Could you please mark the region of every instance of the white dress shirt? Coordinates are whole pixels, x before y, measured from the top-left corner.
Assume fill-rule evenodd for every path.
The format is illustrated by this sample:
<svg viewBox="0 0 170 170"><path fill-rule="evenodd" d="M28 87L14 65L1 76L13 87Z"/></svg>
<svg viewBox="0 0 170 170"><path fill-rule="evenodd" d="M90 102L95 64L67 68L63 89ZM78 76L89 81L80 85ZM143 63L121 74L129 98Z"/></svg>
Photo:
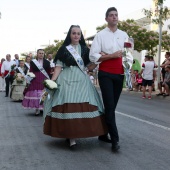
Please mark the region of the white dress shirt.
<svg viewBox="0 0 170 170"><path fill-rule="evenodd" d="M91 62L97 63L97 62L101 56L100 52L103 52L108 54L112 54L116 52L116 51L123 50L124 48L124 43L127 39L128 37L127 33L118 29L114 32L112 32L107 26L106 28L97 33L94 39L90 49L90 53L89 57Z"/></svg>
<svg viewBox="0 0 170 170"><path fill-rule="evenodd" d="M8 61L7 60L3 62L1 69L1 73L4 74L5 70L7 71L11 70L11 66L14 65L16 65L16 62L14 60Z"/></svg>

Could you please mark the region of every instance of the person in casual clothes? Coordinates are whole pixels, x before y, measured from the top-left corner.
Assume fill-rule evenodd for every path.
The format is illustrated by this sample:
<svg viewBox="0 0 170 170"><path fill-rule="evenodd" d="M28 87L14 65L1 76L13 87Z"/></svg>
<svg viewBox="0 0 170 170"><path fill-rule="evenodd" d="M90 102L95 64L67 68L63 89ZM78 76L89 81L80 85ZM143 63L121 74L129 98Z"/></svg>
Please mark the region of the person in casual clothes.
<svg viewBox="0 0 170 170"><path fill-rule="evenodd" d="M45 79L49 79L49 75L51 70L50 66L50 62L44 58L44 51L43 49L39 49L38 51L37 49L37 58L32 60L30 63L30 69L29 71L35 74L35 78L31 81L30 85L25 89L24 94L25 94L24 98L22 102L22 106L29 109L31 108L36 110L35 115L38 115L40 112L40 110L43 110L43 105L41 105L39 101L40 101L41 95L44 88L43 82Z"/></svg>
<svg viewBox="0 0 170 170"><path fill-rule="evenodd" d="M50 92L51 99L45 100L44 107L44 114L45 118L44 129L44 134L59 138L67 138L68 143L70 148L75 148L76 144L75 138L81 138L92 137L100 135L107 133L107 128L105 122L105 116L103 106L100 97L85 71L86 65L90 71L96 66L90 63L89 58L89 49L86 45L82 32L79 26L75 25L72 25L69 30L65 40L63 44L58 51L56 55L54 60L55 66L54 73L52 79L59 85L58 89Z"/></svg>
<svg viewBox="0 0 170 170"><path fill-rule="evenodd" d="M8 97L9 93L9 90L10 84L12 85L14 78L15 71L14 70L16 66L16 62L13 60L11 60L11 56L12 55L8 54L6 55L6 59L3 63L1 67L1 70L2 78L4 78L6 83L6 87L5 89L6 93L5 97Z"/></svg>
<svg viewBox="0 0 170 170"><path fill-rule="evenodd" d="M2 79L1 69L2 65L5 60L4 58L1 59L0 68L0 91L5 91L5 81L3 77Z"/></svg>
<svg viewBox="0 0 170 170"><path fill-rule="evenodd" d="M123 86L124 75L124 71L122 63L122 51L124 48L124 43L128 37L127 33L117 28L118 20L118 13L116 8L115 7L111 7L106 11L106 15L105 20L106 20L108 24L106 28L97 33L94 39L90 49L90 60L95 63L99 63L99 67L98 78L104 104L106 116L106 121L111 139L112 147L112 151L118 151L120 147L119 144L119 137L117 128L116 123L115 111ZM109 142L108 135L106 134L102 136L99 136L99 140Z"/></svg>
<svg viewBox="0 0 170 170"><path fill-rule="evenodd" d="M165 72L166 74L165 67L170 64L170 52L166 52L165 55L165 59L161 65L159 66L162 68L161 71L160 82L158 84L159 93L155 95L159 96L163 96L161 95L165 94L165 88L163 84L165 77Z"/></svg>
<svg viewBox="0 0 170 170"><path fill-rule="evenodd" d="M166 65L168 66L165 66L165 72L166 70L165 77L163 84L165 88L166 92L167 93L163 94L164 97L169 96L170 96L170 65Z"/></svg>
<svg viewBox="0 0 170 170"><path fill-rule="evenodd" d="M142 98L146 98L146 86L148 86L149 94L148 99L151 99L152 88L153 80L155 80L156 74L155 68L155 64L154 63L150 61L150 56L148 55L145 56L145 61L142 65L141 76L142 74L143 79L142 84L143 94Z"/></svg>
<svg viewBox="0 0 170 170"><path fill-rule="evenodd" d="M136 83L135 83L137 91L142 91L142 83L143 79L140 73L139 72L138 77L136 80Z"/></svg>

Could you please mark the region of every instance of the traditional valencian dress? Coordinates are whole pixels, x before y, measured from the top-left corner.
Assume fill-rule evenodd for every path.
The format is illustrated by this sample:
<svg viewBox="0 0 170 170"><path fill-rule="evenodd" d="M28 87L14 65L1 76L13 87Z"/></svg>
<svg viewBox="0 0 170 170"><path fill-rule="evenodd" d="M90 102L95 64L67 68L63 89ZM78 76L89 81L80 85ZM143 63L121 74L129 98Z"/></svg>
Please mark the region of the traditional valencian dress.
<svg viewBox="0 0 170 170"><path fill-rule="evenodd" d="M96 89L89 79L89 76L82 71L71 54L67 49L66 46L62 46L59 50L54 60L55 66L62 66L63 70L60 73L56 81L58 87L55 91L50 91L50 98L46 98L44 105L44 115L45 119L44 126L44 134L49 135L53 137L64 138L80 138L98 136L103 135L107 133L107 128L105 124L105 116L102 102L98 93ZM85 66L89 63L89 50L87 46L76 45L74 47L79 54L82 58Z"/></svg>
<svg viewBox="0 0 170 170"><path fill-rule="evenodd" d="M19 82L18 83L17 78L15 78L13 83L12 84L10 97L14 100L17 101L23 100L24 97L23 94L24 91L26 86L26 80L27 79L23 78L23 82ZM17 72L15 73L17 76L17 73L20 73L24 76L27 74L27 70L24 66L23 68L19 67L20 68L17 68L15 72Z"/></svg>
<svg viewBox="0 0 170 170"><path fill-rule="evenodd" d="M48 78L39 70L39 69L33 61L31 61L30 64L30 68L29 72L33 72L35 74L35 78L31 81L31 83L28 87L24 92L25 94L24 98L22 102L22 107L30 109L28 108L43 110L43 105L40 105L40 101L39 103L41 97L42 91L44 88L43 81ZM38 60L39 64L43 67L47 74L49 75L49 74L51 70L50 66L50 62L48 60L44 59L40 60Z"/></svg>

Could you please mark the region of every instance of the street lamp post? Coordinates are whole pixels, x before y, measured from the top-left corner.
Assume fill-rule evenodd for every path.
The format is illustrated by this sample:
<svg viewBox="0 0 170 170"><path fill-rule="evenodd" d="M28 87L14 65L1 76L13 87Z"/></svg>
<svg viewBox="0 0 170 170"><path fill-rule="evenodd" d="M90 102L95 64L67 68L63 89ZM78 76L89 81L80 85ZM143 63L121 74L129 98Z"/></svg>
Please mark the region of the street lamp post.
<svg viewBox="0 0 170 170"><path fill-rule="evenodd" d="M161 52L162 38L162 16L163 2L160 4L160 8L159 21L159 40L158 55L158 74L157 72L158 76L157 74L158 79L159 80L157 80L159 84L160 82L160 66L161 56Z"/></svg>

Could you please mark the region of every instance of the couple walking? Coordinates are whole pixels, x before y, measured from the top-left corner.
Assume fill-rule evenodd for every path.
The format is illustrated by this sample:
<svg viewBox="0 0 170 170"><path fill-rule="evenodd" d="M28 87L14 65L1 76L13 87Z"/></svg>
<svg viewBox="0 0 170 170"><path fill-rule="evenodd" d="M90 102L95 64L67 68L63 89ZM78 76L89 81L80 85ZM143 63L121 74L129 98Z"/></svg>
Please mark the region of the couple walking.
<svg viewBox="0 0 170 170"><path fill-rule="evenodd" d="M57 53L54 60L55 66L54 73L51 79L55 81L58 85L57 89L49 92L50 97L45 99L44 106L44 115L45 119L44 126L44 134L60 138L66 138L71 149L76 147L76 138L83 138L97 136L99 140L112 144L112 151L118 151L120 147L119 144L119 139L115 117L115 111L123 85L124 74L122 63L122 51L125 41L128 36L126 33L117 28L118 18L118 13L116 8L112 7L106 11L106 19L108 26L97 34L90 49L86 45L80 27L76 25L72 25L69 30L65 40L63 44ZM104 106L104 109L102 102L98 93L85 72L85 67L91 72L97 65L99 63L99 71L98 75L99 83L101 89ZM107 136L109 132L110 138Z"/></svg>

